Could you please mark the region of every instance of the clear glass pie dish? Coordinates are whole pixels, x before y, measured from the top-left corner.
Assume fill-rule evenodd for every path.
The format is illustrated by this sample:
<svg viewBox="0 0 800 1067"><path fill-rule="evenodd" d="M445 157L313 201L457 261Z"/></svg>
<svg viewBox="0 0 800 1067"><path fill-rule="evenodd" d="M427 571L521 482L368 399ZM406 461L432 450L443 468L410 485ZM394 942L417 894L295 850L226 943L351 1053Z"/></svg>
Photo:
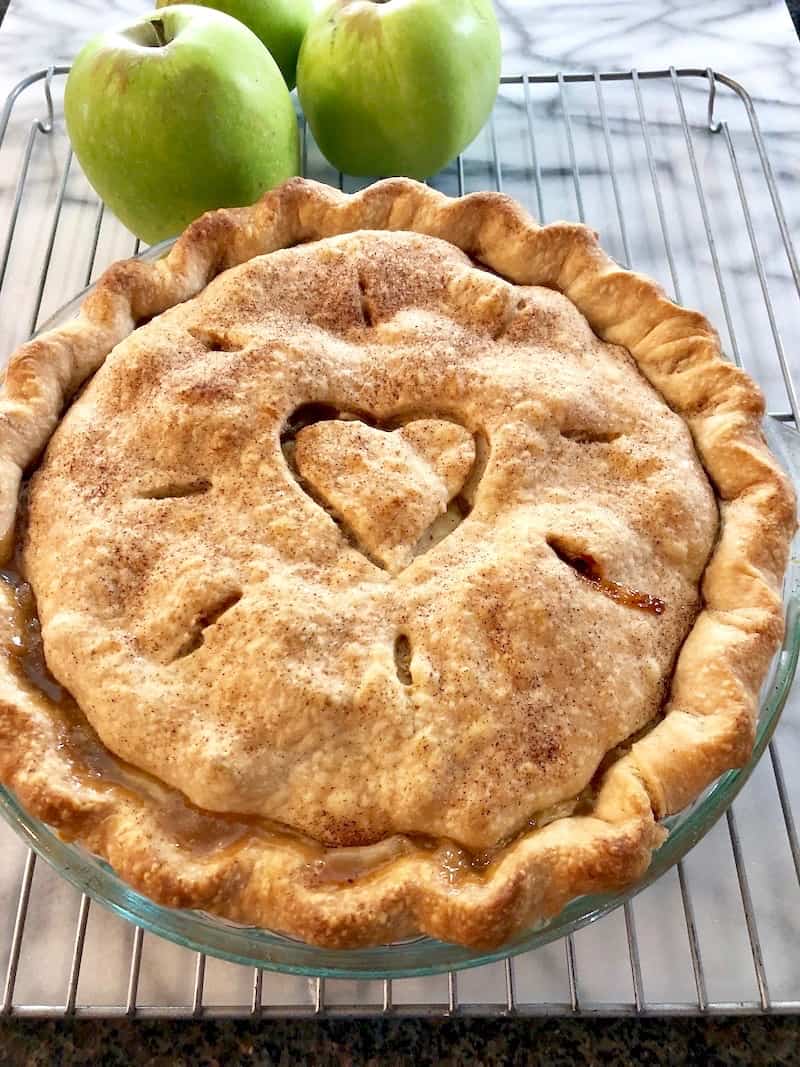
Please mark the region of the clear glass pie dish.
<svg viewBox="0 0 800 1067"><path fill-rule="evenodd" d="M763 688L756 742L751 760L743 769L725 774L686 810L664 821L670 835L656 853L644 878L621 894L584 896L574 900L557 916L536 926L496 951L487 954L426 938L362 950L324 950L269 931L242 926L196 911L165 908L152 902L118 878L108 864L74 844L64 842L42 822L30 816L7 790L0 789L0 811L22 838L66 879L95 900L146 929L189 948L252 966L304 975L358 978L392 978L436 973L484 964L508 955L526 951L565 935L617 907L673 866L714 824L739 792L768 743L790 690L800 649L800 566L792 557L784 586L786 636ZM800 460L797 433L770 419L766 428L770 444L797 482ZM86 293L80 294L42 327L47 330L71 318ZM146 253L147 258L156 258L168 246L160 246Z"/></svg>

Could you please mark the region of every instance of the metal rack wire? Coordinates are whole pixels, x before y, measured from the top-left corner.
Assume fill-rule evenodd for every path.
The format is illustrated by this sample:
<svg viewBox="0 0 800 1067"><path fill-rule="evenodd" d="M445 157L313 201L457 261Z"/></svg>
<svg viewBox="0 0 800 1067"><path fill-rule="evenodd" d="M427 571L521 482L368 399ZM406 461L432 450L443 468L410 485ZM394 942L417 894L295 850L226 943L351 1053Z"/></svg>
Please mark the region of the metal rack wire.
<svg viewBox="0 0 800 1067"><path fill-rule="evenodd" d="M782 766L800 767L800 707L791 698L776 736L746 790L718 825L677 868L621 910L558 944L456 976L376 982L311 981L250 971L160 942L92 904L59 879L5 827L0 828L0 1016L289 1016L487 1013L552 1014L746 1013L800 1011L800 952L800 846L792 807L799 791ZM613 255L660 278L677 299L700 307L720 324L729 354L762 381L774 419L798 426L798 400L787 354L799 339L800 270L767 145L749 95L733 80L707 70L667 70L505 77L494 114L481 139L431 183L453 194L487 187L512 193L544 221L560 215L595 225ZM5 352L114 258L139 251L139 244L103 209L79 172L64 134L59 101L67 68L51 68L31 74L12 91L0 116L0 225L6 225L0 260L0 341ZM328 168L301 119L303 172L351 191L360 183Z"/></svg>

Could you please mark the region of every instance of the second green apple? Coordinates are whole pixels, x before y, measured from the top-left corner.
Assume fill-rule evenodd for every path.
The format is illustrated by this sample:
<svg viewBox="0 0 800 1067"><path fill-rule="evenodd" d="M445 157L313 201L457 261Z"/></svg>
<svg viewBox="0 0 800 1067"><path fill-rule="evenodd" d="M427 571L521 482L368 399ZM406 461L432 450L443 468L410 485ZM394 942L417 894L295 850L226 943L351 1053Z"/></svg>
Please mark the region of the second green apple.
<svg viewBox="0 0 800 1067"><path fill-rule="evenodd" d="M491 0L337 0L317 13L305 35L298 60L297 85L302 106L320 150L336 168L353 175L372 176L405 175L422 179L438 171L473 140L489 116L498 88L501 59L500 35Z"/></svg>
<svg viewBox="0 0 800 1067"><path fill-rule="evenodd" d="M302 40L312 14L313 0L190 0L194 4L215 9L235 18L249 28L265 45L280 69L289 90L295 87L297 59ZM157 0L156 7L160 9L186 0Z"/></svg>

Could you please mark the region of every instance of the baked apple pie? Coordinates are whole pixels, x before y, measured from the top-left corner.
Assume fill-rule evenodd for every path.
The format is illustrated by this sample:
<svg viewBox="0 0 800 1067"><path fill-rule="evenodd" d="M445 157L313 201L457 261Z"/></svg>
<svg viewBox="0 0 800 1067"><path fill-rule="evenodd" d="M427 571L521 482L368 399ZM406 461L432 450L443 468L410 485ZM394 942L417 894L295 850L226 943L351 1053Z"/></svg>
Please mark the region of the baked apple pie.
<svg viewBox="0 0 800 1067"><path fill-rule="evenodd" d="M748 375L722 359L716 333L701 315L676 306L652 282L613 263L583 225L537 225L510 198L486 192L453 200L409 180L385 180L352 197L298 178L246 209L217 211L197 220L158 263L120 262L106 272L73 321L24 345L10 360L0 407L0 532L8 566L2 586L0 778L32 812L107 861L136 888L162 904L195 908L339 948L384 943L419 932L473 946L494 946L583 893L623 888L641 876L665 833L659 822L750 755L760 686L782 633L781 583L795 520L793 492L761 436L762 397Z"/></svg>

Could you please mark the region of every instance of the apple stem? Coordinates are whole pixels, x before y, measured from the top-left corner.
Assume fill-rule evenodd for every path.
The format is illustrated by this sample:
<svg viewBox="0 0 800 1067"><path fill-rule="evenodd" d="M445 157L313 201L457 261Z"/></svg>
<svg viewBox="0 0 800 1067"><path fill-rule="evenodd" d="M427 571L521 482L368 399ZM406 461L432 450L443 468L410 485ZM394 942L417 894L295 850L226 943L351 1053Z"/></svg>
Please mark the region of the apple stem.
<svg viewBox="0 0 800 1067"><path fill-rule="evenodd" d="M150 23L156 35L157 45L161 47L165 46L169 43L167 38L163 20L158 18L150 20Z"/></svg>

